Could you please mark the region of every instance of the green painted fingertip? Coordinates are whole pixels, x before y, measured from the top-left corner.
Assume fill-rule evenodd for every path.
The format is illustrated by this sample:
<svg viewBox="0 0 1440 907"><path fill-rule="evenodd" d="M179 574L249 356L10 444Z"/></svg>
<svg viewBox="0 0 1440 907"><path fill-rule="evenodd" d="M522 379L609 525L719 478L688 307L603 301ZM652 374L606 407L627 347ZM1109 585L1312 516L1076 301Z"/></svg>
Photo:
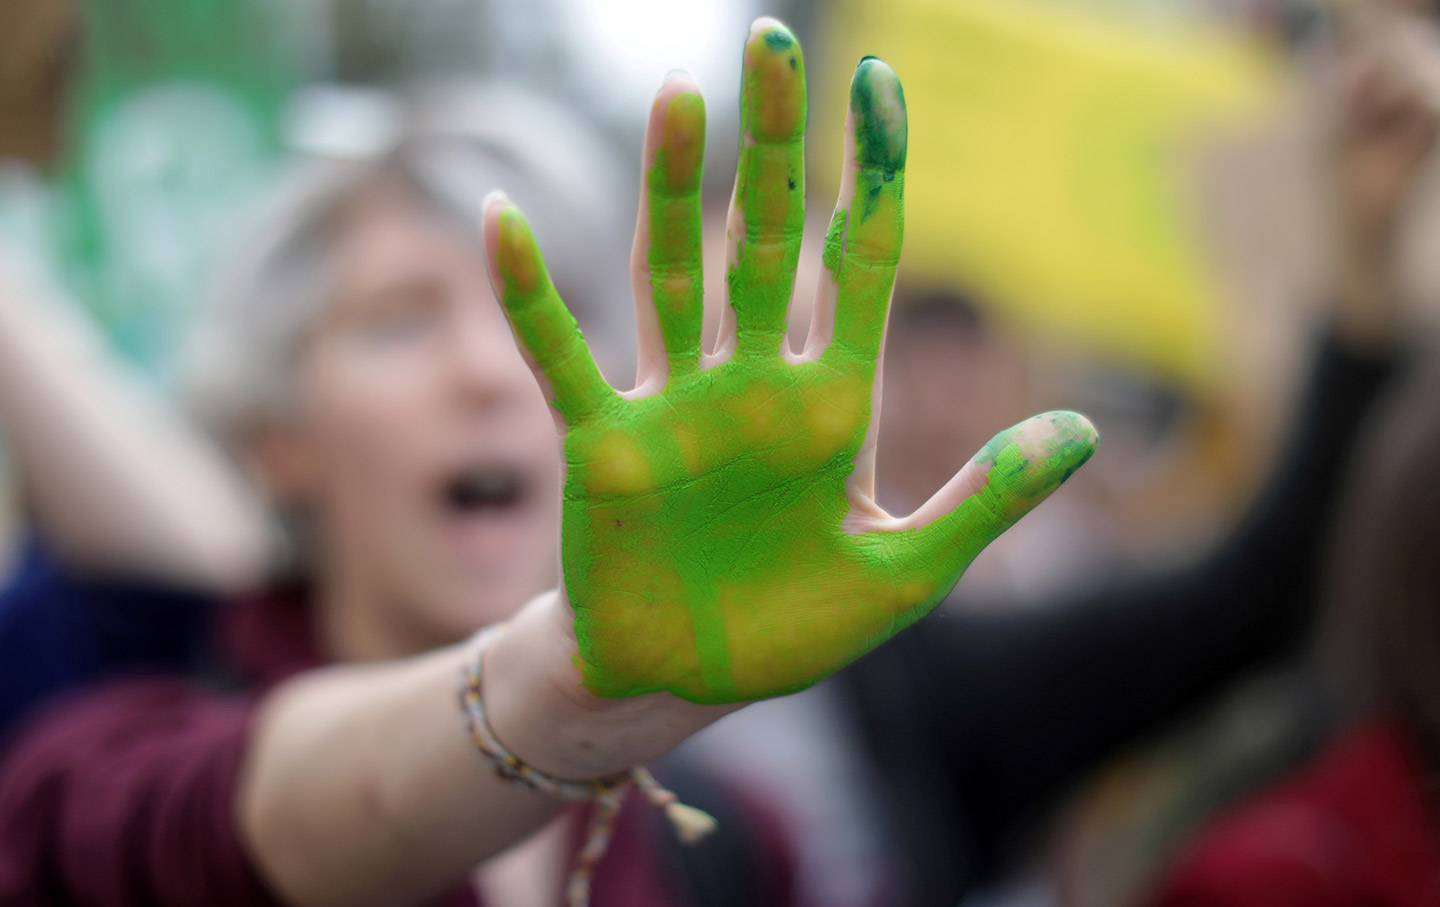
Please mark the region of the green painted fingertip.
<svg viewBox="0 0 1440 907"><path fill-rule="evenodd" d="M662 130L662 140L649 178L651 188L672 192L692 190L698 188L703 168L706 124L704 102L700 95L690 92L682 92L670 99L666 108Z"/></svg>
<svg viewBox="0 0 1440 907"><path fill-rule="evenodd" d="M803 136L806 116L805 84L802 49L799 43L783 25L773 21L749 40L745 53L741 89L742 135L748 133L753 140L766 143L797 141Z"/></svg>
<svg viewBox="0 0 1440 907"><path fill-rule="evenodd" d="M763 34L764 42L769 49L776 52L786 51L796 43L794 38L784 26L775 26Z"/></svg>
<svg viewBox="0 0 1440 907"><path fill-rule="evenodd" d="M1062 484L1093 456L1098 443L1098 434L1091 422L1083 416L1070 411L1053 411L1034 417L1006 434L1024 462L1024 469L1014 476L1010 489L1018 498L1033 499L1048 495Z"/></svg>
<svg viewBox="0 0 1440 907"><path fill-rule="evenodd" d="M538 288L542 281L540 263L533 236L527 220L518 207L511 204L498 214L497 263L506 288L506 302L509 302L510 291L527 294Z"/></svg>
<svg viewBox="0 0 1440 907"><path fill-rule="evenodd" d="M905 167L908 132L904 95L899 79L890 66L878 58L868 55L858 63L851 85L850 106L854 119L857 160L862 164L882 168L888 179Z"/></svg>
<svg viewBox="0 0 1440 907"><path fill-rule="evenodd" d="M1054 427L1054 433L1045 445L1046 453L1042 472L1048 474L1054 487L1061 485L1093 456L1098 446L1099 434L1093 424L1083 415L1067 411L1057 411L1043 415Z"/></svg>

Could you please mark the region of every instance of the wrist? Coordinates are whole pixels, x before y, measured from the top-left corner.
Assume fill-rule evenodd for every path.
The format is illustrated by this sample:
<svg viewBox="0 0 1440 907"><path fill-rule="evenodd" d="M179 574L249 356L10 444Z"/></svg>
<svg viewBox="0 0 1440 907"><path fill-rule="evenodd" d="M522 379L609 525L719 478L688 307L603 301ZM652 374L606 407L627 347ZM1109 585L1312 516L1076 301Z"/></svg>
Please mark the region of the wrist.
<svg viewBox="0 0 1440 907"><path fill-rule="evenodd" d="M1386 343L1392 339L1398 310L1397 254L1390 230L1376 229L1367 231L1344 230L1332 249L1330 259L1333 318L1337 335L1354 345L1371 346Z"/></svg>
<svg viewBox="0 0 1440 907"><path fill-rule="evenodd" d="M664 692L614 699L597 697L585 688L575 658L577 651L571 608L561 592L552 590L531 600L509 622L489 646L483 665L484 702L495 736L520 759L553 777L580 780L610 775L659 756L705 726L740 706L699 706Z"/></svg>

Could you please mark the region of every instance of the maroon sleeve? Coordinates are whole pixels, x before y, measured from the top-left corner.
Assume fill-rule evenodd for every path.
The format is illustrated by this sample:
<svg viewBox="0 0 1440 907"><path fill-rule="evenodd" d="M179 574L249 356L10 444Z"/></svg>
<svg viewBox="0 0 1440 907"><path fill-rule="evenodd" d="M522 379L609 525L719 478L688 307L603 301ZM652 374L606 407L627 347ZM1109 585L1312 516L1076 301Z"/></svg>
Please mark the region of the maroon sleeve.
<svg viewBox="0 0 1440 907"><path fill-rule="evenodd" d="M239 842L234 805L238 775L254 708L247 702L219 697L192 683L173 678L118 683L56 704L16 737L0 763L0 905L71 904L101 907L192 905L274 905L279 902L265 889Z"/></svg>

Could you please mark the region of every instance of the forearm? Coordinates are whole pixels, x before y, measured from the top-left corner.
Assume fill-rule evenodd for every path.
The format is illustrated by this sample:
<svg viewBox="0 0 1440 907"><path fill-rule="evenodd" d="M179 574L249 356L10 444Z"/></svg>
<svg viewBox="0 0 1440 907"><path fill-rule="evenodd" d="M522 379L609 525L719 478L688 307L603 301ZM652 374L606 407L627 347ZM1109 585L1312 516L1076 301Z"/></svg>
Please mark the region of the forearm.
<svg viewBox="0 0 1440 907"><path fill-rule="evenodd" d="M497 777L476 751L462 725L456 693L462 667L474 655L471 642L402 662L338 668L314 673L280 690L263 706L239 793L241 833L264 875L281 894L298 905L403 903L433 895L455 884L483 860L526 838L561 806L552 797L513 786ZM527 605L495 639L485 657L482 695L495 736L526 762L556 777L582 779L618 772L661 753L732 708L700 707L658 693L624 700L597 700L580 688L566 604L550 592Z"/></svg>
<svg viewBox="0 0 1440 907"><path fill-rule="evenodd" d="M9 260L0 256L0 427L20 469L22 484L37 523L63 557L78 566L141 573L208 588L227 588L253 581L265 559L265 533L261 508L215 448L150 396L115 362L92 327Z"/></svg>

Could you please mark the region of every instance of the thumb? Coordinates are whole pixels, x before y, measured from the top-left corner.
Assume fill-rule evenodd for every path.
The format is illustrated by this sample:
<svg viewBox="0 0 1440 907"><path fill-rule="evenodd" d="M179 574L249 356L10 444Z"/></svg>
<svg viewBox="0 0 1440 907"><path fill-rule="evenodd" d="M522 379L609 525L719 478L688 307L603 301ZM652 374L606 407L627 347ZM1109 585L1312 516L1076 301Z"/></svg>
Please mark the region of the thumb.
<svg viewBox="0 0 1440 907"><path fill-rule="evenodd" d="M1089 420L1074 412L1058 411L1037 415L998 434L945 485L923 505L900 523L899 531L890 533L895 572L928 591L925 602L898 603L906 610L912 610L916 619L947 595L967 567L985 547L1048 496L1093 455L1099 436Z"/></svg>

